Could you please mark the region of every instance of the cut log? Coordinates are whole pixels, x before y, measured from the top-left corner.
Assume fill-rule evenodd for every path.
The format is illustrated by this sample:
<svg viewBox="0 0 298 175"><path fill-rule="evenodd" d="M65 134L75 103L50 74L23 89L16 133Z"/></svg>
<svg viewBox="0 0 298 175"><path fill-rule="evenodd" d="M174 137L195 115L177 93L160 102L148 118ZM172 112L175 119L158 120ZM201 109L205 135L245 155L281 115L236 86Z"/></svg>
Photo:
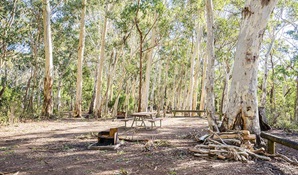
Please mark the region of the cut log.
<svg viewBox="0 0 298 175"><path fill-rule="evenodd" d="M250 133L250 131L246 130L238 130L238 131L224 132L216 133L219 135L227 135L236 134L249 135Z"/></svg>
<svg viewBox="0 0 298 175"><path fill-rule="evenodd" d="M221 140L225 143L229 145L241 146L239 145L241 145L241 141L237 139L220 139L222 140L218 139L213 139L216 141L220 142Z"/></svg>
<svg viewBox="0 0 298 175"><path fill-rule="evenodd" d="M255 134L251 134L249 135L244 135L243 138L245 140L256 140L256 135Z"/></svg>
<svg viewBox="0 0 298 175"><path fill-rule="evenodd" d="M240 139L242 137L238 134L222 134L220 135L215 135L214 134L213 139L236 139L234 138L238 139L236 138Z"/></svg>
<svg viewBox="0 0 298 175"><path fill-rule="evenodd" d="M196 153L205 154L209 154L210 152L211 151L204 149L206 150L201 149L189 148L189 151Z"/></svg>
<svg viewBox="0 0 298 175"><path fill-rule="evenodd" d="M217 155L217 158L223 160L227 159L226 158L226 157L221 155Z"/></svg>

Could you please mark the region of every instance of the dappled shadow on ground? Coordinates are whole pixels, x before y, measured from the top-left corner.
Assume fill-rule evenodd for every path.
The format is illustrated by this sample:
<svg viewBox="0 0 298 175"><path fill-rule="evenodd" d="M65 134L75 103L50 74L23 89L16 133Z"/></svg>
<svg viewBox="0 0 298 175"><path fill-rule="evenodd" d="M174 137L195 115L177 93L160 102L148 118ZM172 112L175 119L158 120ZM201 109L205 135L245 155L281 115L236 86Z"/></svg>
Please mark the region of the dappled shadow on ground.
<svg viewBox="0 0 298 175"><path fill-rule="evenodd" d="M197 144L189 138L191 134L198 133L202 134L207 133L207 121L198 117L188 117L180 118L168 118L164 119L162 128L156 128L149 130L142 128L123 128L124 123L110 120L104 121L70 120L52 121L20 124L18 127L5 127L0 137L0 163L0 172L9 173L19 172L19 174L53 174L57 175L62 174L77 175L92 174L147 174L254 174L294 174L298 172L297 168L284 162L276 161L267 162L261 161L251 162L246 164L239 162L222 161L210 159L197 158L188 152L188 148L192 147ZM87 150L89 144L96 142L96 133L113 127L119 127L119 135L126 138L160 140L162 144L157 144L148 151L145 149L143 142L126 142L116 151Z"/></svg>

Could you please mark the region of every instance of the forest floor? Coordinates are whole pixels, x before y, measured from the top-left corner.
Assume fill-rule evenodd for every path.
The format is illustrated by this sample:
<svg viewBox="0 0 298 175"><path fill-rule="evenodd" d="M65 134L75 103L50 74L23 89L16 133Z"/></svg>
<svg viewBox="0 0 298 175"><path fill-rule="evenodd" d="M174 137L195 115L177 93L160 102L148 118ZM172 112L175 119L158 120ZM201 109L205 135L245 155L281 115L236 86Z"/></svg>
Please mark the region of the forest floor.
<svg viewBox="0 0 298 175"><path fill-rule="evenodd" d="M12 126L1 127L0 142L0 174L37 175L87 175L91 174L106 175L113 175L117 174L122 175L131 174L138 175L142 174L163 175L203 174L214 175L228 175L261 174L267 175L284 174L298 174L298 167L279 159L273 159L270 161L252 160L247 163L218 160L210 158L201 158L195 157L187 150L198 144L189 137L195 133L203 134L207 133L207 120L199 117L181 117L171 118L169 117L164 119L162 128L158 128L151 130L147 130L143 128L130 129L124 130L124 122L110 120L64 119L16 124ZM147 138L160 141L149 151L145 151L145 144L141 142L126 142L117 150L87 150L88 145L97 142L96 135L99 131L107 130L113 127L120 127L118 135L122 137ZM298 151L277 144L277 151L291 158L296 157L298 160ZM298 134L290 133L290 134L280 130L274 130L273 133L298 141Z"/></svg>

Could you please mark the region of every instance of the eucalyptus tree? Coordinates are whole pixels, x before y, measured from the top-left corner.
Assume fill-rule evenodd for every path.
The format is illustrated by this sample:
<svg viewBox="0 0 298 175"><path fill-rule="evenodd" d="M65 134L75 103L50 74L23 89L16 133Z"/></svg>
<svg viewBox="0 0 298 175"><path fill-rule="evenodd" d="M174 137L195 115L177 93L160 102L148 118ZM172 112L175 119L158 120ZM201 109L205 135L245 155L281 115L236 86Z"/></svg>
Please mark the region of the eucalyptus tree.
<svg viewBox="0 0 298 175"><path fill-rule="evenodd" d="M85 41L85 22L86 10L87 0L82 0L82 10L80 26L80 35L79 40L78 55L77 72L77 76L76 95L76 100L74 112L74 116L77 117L81 117L82 113L82 72L82 67L84 55Z"/></svg>
<svg viewBox="0 0 298 175"><path fill-rule="evenodd" d="M257 86L257 79L258 65L259 53L264 31L271 13L277 2L277 0L266 1L252 0L247 0L245 6L242 12L243 18L238 39L236 50L235 61L233 69L232 80L229 98L229 104L220 129L222 130L229 130L246 129L258 135L260 134L260 129L258 111Z"/></svg>
<svg viewBox="0 0 298 175"><path fill-rule="evenodd" d="M97 118L101 117L102 103L102 78L103 66L105 59L105 45L106 39L107 25L108 19L107 17L108 7L109 9L108 4L105 4L105 12L104 17L103 26L101 29L101 39L100 50L100 54L98 66L97 75L97 86L95 94L95 109L94 114L96 118Z"/></svg>
<svg viewBox="0 0 298 175"><path fill-rule="evenodd" d="M210 128L215 131L219 131L216 123L215 114L215 106L214 101L215 103L214 92L214 78L215 71L214 64L215 60L214 45L213 23L213 5L212 0L206 0L206 4L207 28L207 53L208 61L206 73L206 94L206 110L208 123Z"/></svg>
<svg viewBox="0 0 298 175"><path fill-rule="evenodd" d="M138 0L136 5L134 7L135 12L134 23L136 27L137 31L139 35L139 87L138 112L142 111L142 84L143 74L142 76L143 70L143 53L145 49L143 47L145 41L149 33L154 27L157 21L158 17L155 17L153 21L149 26L148 23L148 16L151 12L152 15L158 15L158 13L161 13L162 3L162 2L158 0L154 0L151 2ZM147 22L147 25L143 25L146 24ZM153 12L156 11L156 13ZM149 98L145 99L148 100L148 99Z"/></svg>
<svg viewBox="0 0 298 175"><path fill-rule="evenodd" d="M44 89L44 98L42 114L44 116L50 117L48 116L52 115L53 109L52 95L53 77L53 68L52 47L52 43L51 24L51 20L50 22L51 16L51 12L49 0L43 0L43 19L44 35L45 55L45 68Z"/></svg>

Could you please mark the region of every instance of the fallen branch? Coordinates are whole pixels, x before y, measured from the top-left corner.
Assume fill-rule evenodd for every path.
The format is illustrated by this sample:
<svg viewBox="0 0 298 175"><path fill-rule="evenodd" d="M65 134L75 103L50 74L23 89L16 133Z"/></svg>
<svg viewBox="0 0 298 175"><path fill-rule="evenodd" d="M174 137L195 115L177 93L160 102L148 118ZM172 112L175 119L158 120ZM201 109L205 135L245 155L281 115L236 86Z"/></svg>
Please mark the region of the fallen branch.
<svg viewBox="0 0 298 175"><path fill-rule="evenodd" d="M294 165L298 166L298 162L294 160L292 160L286 156L281 154L271 154L265 153L263 154L269 157L277 157L281 158L290 163Z"/></svg>
<svg viewBox="0 0 298 175"><path fill-rule="evenodd" d="M270 157L259 155L247 150L246 152L250 155L257 158L268 161L272 160L271 159Z"/></svg>

